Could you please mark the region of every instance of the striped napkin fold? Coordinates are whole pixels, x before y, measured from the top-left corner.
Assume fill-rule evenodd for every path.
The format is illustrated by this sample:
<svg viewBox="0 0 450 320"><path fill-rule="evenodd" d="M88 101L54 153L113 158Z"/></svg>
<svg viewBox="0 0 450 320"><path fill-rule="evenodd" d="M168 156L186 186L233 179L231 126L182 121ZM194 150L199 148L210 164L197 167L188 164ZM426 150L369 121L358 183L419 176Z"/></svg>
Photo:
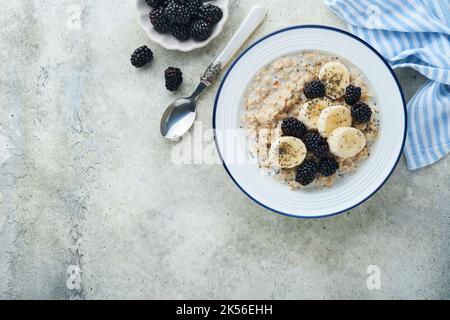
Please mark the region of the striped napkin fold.
<svg viewBox="0 0 450 320"><path fill-rule="evenodd" d="M410 170L418 169L429 165L444 157L450 150L450 0L325 0L326 4L340 17L348 23L350 31L369 43L383 55L393 68L410 67L416 70L429 79L424 86L420 88L408 104L408 133L404 152L407 160L407 165Z"/></svg>

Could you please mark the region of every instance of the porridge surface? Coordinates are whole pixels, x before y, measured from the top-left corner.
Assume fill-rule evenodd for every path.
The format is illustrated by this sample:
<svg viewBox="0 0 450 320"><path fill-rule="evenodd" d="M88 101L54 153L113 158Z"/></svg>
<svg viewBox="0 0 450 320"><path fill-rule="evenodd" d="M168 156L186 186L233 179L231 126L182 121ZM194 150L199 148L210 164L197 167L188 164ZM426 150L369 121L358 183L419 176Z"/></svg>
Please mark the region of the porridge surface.
<svg viewBox="0 0 450 320"><path fill-rule="evenodd" d="M364 148L355 156L348 158L335 157L340 169L334 174L328 177L320 176L316 178L314 183L316 187L331 187L335 182L338 176L342 176L356 170L359 162L367 158L370 154L370 147L376 139L378 134L378 128L376 103L373 98L370 88L361 72L349 63L338 57L321 52L309 51L303 51L279 58L259 71L247 90L244 102L244 117L243 121L250 141L250 155L257 160L262 173L272 176L281 182L286 184L292 189L297 189L302 186L295 180L297 168L280 168L275 166L270 156L270 150L274 142L282 136L281 124L284 119L290 117L298 118L302 106L306 105L310 108L320 104L322 108L341 105L351 109L344 101L343 97L334 100L326 97L314 99L307 99L303 92L305 86L318 78L322 68L326 64L332 62L340 62L346 66L348 70L350 84L361 88L361 96L360 101L369 105L372 111L372 115L370 121L366 123L351 123L352 127L361 130L365 137L367 142ZM305 159L315 158L309 151ZM315 125L315 120L310 118L311 124Z"/></svg>

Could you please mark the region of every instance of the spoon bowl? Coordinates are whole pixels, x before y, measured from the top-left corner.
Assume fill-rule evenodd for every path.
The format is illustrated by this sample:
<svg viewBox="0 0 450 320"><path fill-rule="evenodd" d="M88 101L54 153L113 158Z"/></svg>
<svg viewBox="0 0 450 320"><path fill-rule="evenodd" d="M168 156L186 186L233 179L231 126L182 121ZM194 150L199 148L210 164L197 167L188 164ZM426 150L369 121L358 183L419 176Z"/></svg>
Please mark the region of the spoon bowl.
<svg viewBox="0 0 450 320"><path fill-rule="evenodd" d="M197 111L196 105L196 101L200 95L209 84L203 77L202 80L195 91L190 97L180 98L171 103L166 109L161 119L160 129L162 136L170 140L177 140L187 132L192 126L195 120Z"/></svg>
<svg viewBox="0 0 450 320"><path fill-rule="evenodd" d="M188 98L183 98L176 100L167 107L163 115L160 128L162 136L170 140L177 140L192 127L196 117L196 106L195 99L190 97Z"/></svg>

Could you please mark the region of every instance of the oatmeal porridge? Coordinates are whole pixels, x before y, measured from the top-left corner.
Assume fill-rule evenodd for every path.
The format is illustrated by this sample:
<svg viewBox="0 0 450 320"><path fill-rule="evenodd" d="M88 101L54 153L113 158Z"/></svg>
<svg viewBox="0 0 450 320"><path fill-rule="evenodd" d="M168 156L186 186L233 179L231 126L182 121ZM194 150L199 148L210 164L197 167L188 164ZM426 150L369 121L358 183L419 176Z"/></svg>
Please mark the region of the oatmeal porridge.
<svg viewBox="0 0 450 320"><path fill-rule="evenodd" d="M280 58L260 70L248 88L244 101L244 123L250 142L250 152L252 157L256 158L263 174L267 174L295 189L311 185L318 187L331 187L339 176L343 176L357 169L359 163L370 155L370 148L378 136L378 125L376 103L369 86L361 72L351 64L338 57L321 52L309 51L294 54Z"/></svg>

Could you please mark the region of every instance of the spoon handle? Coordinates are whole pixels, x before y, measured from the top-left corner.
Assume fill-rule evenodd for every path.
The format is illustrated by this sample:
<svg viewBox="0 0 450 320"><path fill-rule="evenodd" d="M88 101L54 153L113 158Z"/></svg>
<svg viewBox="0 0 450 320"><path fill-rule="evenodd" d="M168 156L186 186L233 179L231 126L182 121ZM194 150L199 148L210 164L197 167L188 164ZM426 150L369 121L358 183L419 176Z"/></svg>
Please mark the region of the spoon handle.
<svg viewBox="0 0 450 320"><path fill-rule="evenodd" d="M212 84L218 78L222 68L228 64L233 57L246 41L253 33L265 18L267 13L267 10L257 4L251 10L224 49L209 67L201 78L202 82L208 86Z"/></svg>

